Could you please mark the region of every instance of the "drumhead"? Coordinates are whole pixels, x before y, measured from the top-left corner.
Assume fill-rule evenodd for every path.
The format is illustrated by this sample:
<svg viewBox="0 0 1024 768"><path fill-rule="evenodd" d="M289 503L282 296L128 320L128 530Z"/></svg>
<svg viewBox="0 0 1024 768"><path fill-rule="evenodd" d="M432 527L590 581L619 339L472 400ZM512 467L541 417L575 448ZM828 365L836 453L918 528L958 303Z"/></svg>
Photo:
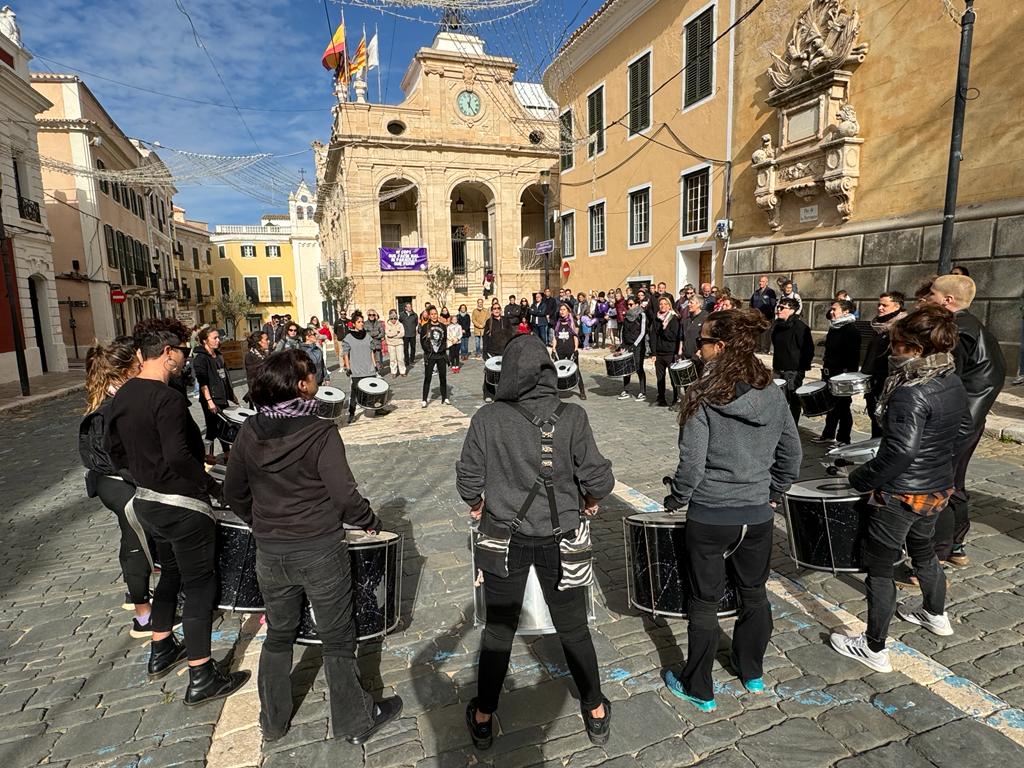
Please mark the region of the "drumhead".
<svg viewBox="0 0 1024 768"><path fill-rule="evenodd" d="M347 544L352 548L361 548L380 545L385 545L398 539L399 535L393 532L385 531L378 532L375 536L360 530L346 530L345 533Z"/></svg>
<svg viewBox="0 0 1024 768"><path fill-rule="evenodd" d="M796 395L805 395L812 394L823 389L828 385L823 381L816 381L802 386L796 390Z"/></svg>
<svg viewBox="0 0 1024 768"><path fill-rule="evenodd" d="M851 372L834 375L831 379L832 381L843 382L849 381L852 382L868 380L870 377L866 374L858 372Z"/></svg>
<svg viewBox="0 0 1024 768"><path fill-rule="evenodd" d="M786 379L773 378L773 384L781 388L787 388L787 383Z"/></svg>
<svg viewBox="0 0 1024 768"><path fill-rule="evenodd" d="M573 362L569 360L558 360L555 364L557 374L559 378L565 378L571 376L577 372L577 365Z"/></svg>
<svg viewBox="0 0 1024 768"><path fill-rule="evenodd" d="M241 425L248 417L257 414L254 410L243 408L224 408L223 413L224 417L230 421Z"/></svg>
<svg viewBox="0 0 1024 768"><path fill-rule="evenodd" d="M627 351L623 351L623 352L611 354L606 356L604 360L614 361L623 360L632 357L632 353Z"/></svg>
<svg viewBox="0 0 1024 768"><path fill-rule="evenodd" d="M345 394L341 390L331 387L319 387L315 398L329 403L336 403L344 400Z"/></svg>
<svg viewBox="0 0 1024 768"><path fill-rule="evenodd" d="M830 450L826 455L830 459L842 458L847 460L857 457L865 458L874 456L877 452L881 441L881 437L870 439L847 445L840 446Z"/></svg>
<svg viewBox="0 0 1024 768"><path fill-rule="evenodd" d="M485 369L496 372L500 372L502 364L502 356L496 356L488 359L484 362Z"/></svg>
<svg viewBox="0 0 1024 768"><path fill-rule="evenodd" d="M640 513L629 516L626 519L628 524L638 527L681 527L685 525L686 521L685 515L678 514L667 512L656 512L652 513Z"/></svg>
<svg viewBox="0 0 1024 768"><path fill-rule="evenodd" d="M829 477L794 484L785 495L796 498L840 500L856 500L862 495L848 483L839 478Z"/></svg>
<svg viewBox="0 0 1024 768"><path fill-rule="evenodd" d="M388 391L390 385L380 377L369 377L358 382L357 386L359 390L368 394L379 394Z"/></svg>
<svg viewBox="0 0 1024 768"><path fill-rule="evenodd" d="M692 360L681 360L674 363L670 366L670 369L679 370L694 366Z"/></svg>

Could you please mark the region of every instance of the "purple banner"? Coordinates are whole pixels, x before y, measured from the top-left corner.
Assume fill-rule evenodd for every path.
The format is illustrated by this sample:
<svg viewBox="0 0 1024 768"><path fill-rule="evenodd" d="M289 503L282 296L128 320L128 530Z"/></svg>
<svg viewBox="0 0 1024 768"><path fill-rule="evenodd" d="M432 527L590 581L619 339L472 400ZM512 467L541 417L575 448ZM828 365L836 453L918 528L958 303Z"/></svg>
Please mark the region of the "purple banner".
<svg viewBox="0 0 1024 768"><path fill-rule="evenodd" d="M381 271L426 271L428 267L427 247L394 248L379 247L380 267Z"/></svg>

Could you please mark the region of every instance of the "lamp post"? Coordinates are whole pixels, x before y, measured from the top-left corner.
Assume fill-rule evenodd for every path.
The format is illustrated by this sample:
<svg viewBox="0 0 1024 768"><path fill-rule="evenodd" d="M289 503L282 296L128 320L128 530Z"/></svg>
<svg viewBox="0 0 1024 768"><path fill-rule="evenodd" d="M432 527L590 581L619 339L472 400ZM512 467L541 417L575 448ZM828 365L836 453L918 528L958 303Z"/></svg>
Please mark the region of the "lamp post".
<svg viewBox="0 0 1024 768"><path fill-rule="evenodd" d="M977 17L973 9L974 0L966 0L966 9L961 20L961 37L952 126L944 210L940 244L939 267L939 274L947 274L951 271L954 227L960 165L962 158L962 148L974 23Z"/></svg>
<svg viewBox="0 0 1024 768"><path fill-rule="evenodd" d="M544 232L545 240L550 239L549 218L549 201L550 179L550 171L546 170L539 171L540 183L543 194L544 224ZM544 285L545 289L549 288L549 279L550 253L544 254Z"/></svg>

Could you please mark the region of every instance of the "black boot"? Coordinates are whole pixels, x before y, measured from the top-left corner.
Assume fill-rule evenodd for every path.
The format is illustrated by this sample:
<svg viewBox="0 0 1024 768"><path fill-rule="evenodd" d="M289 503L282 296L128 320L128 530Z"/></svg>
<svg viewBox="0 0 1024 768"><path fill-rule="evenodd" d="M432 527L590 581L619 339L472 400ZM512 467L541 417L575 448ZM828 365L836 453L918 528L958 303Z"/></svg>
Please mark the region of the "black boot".
<svg viewBox="0 0 1024 768"><path fill-rule="evenodd" d="M362 733L347 737L347 741L354 745L362 745L370 739L386 724L399 716L403 708L403 701L399 696L394 696L383 699L374 706L373 723L367 730Z"/></svg>
<svg viewBox="0 0 1024 768"><path fill-rule="evenodd" d="M189 682L184 699L184 705L189 706L196 706L207 701L225 697L236 691L246 683L251 675L250 671L242 671L225 674L211 658L202 665L189 667Z"/></svg>
<svg viewBox="0 0 1024 768"><path fill-rule="evenodd" d="M474 746L480 750L484 750L488 749L492 746L493 738L493 715L487 722L483 723L478 722L475 717L477 710L476 699L473 699L467 706L466 716L467 726L469 729Z"/></svg>
<svg viewBox="0 0 1024 768"><path fill-rule="evenodd" d="M603 702L605 714L603 718L594 718L588 709L581 709L581 713L585 724L587 734L590 742L598 746L606 744L610 736L611 706L609 701L606 697Z"/></svg>
<svg viewBox="0 0 1024 768"><path fill-rule="evenodd" d="M187 651L185 645L177 640L176 636L172 633L165 639L151 642L151 648L148 666L148 679L153 680L162 678L187 658Z"/></svg>

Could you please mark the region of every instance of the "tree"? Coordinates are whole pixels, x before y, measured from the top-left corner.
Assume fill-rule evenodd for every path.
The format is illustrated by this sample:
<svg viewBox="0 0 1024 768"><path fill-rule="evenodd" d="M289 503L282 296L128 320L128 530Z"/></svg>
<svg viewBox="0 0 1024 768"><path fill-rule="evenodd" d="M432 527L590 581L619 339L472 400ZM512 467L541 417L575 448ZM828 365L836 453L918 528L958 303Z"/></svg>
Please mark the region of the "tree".
<svg viewBox="0 0 1024 768"><path fill-rule="evenodd" d="M234 339L237 331L238 323L253 310L253 303L245 293L239 292L232 292L218 297L213 307L224 321L227 338Z"/></svg>
<svg viewBox="0 0 1024 768"><path fill-rule="evenodd" d="M446 307L450 295L454 289L455 277L453 270L449 267L441 266L429 268L426 273L426 287L428 294L436 300L438 308Z"/></svg>
<svg viewBox="0 0 1024 768"><path fill-rule="evenodd" d="M320 283L321 292L325 299L330 301L336 312L343 311L347 313L348 306L355 292L356 284L354 278L348 276L340 278L331 278L325 279Z"/></svg>

